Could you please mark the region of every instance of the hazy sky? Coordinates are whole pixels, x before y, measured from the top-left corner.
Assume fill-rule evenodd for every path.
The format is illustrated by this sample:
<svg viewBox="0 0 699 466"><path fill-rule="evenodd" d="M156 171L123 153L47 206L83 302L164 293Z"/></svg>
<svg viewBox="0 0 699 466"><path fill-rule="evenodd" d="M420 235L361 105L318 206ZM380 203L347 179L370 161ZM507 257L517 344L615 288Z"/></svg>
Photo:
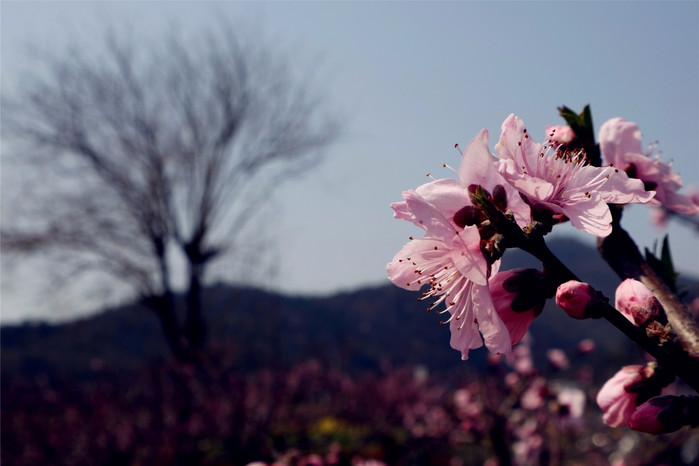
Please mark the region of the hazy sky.
<svg viewBox="0 0 699 466"><path fill-rule="evenodd" d="M693 2L256 2L252 3L124 2L1 2L2 91L9 94L32 67L23 50L28 43L60 52L69 41L99 37L102 24L127 25L145 37L159 38L172 23L188 31L210 27L215 15L254 25L306 64L317 58L329 104L347 117L345 137L331 149L325 162L307 176L284 186L275 199L281 213L275 222L279 262L279 275L265 286L291 293L325 293L385 282L385 265L415 230L405 222L393 221L389 203L400 199L401 193L426 181L424 175L449 176L440 164L459 165L454 143L464 145L484 127L491 131L491 148L498 139L501 123L512 111L522 117L536 140L542 140L546 124L561 124L555 107L564 104L577 110L590 102L596 129L608 118L621 116L640 124L646 144L659 140L664 160L673 159L687 186L699 184L699 2ZM35 293L34 279L14 277L3 267L2 323L29 317L62 318L73 314L29 297ZM672 224L669 229L678 269L699 276L699 243L687 228ZM626 213L624 223L642 246L649 246L664 234L648 224L648 209L638 206ZM558 234L572 234L591 244L595 239L578 233L567 224ZM3 181L13 174L3 165Z"/></svg>

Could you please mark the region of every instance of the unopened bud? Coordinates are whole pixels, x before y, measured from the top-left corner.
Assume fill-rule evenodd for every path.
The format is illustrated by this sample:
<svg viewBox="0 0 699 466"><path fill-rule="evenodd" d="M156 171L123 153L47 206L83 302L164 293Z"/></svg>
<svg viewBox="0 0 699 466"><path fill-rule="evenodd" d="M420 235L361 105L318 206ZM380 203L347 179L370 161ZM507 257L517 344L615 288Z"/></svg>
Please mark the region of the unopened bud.
<svg viewBox="0 0 699 466"><path fill-rule="evenodd" d="M696 426L699 421L697 418L697 411L699 398L695 397L679 396L658 396L651 399L639 406L631 416L629 422L629 427L634 430L652 434L662 434L676 431L685 425L689 425Z"/></svg>
<svg viewBox="0 0 699 466"><path fill-rule="evenodd" d="M600 317L600 313L599 308L602 303L601 297L597 291L589 285L585 283L572 280L562 284L558 288L556 294L556 304L560 307L571 317L577 319L596 318Z"/></svg>
<svg viewBox="0 0 699 466"><path fill-rule="evenodd" d="M661 306L657 299L644 284L639 281L632 279L626 279L617 287L615 298L615 306L630 322L639 327L645 327L650 321L654 320L661 313Z"/></svg>
<svg viewBox="0 0 699 466"><path fill-rule="evenodd" d="M547 126L546 129L548 139L555 143L562 144L568 144L574 140L576 136L574 132L571 127L563 125L558 125L554 126Z"/></svg>
<svg viewBox="0 0 699 466"><path fill-rule="evenodd" d="M653 397L658 396L663 388L673 382L674 377L655 363L649 363L645 366L635 365L625 366L603 385L597 395L596 399L597 403L604 412L603 422L612 427L619 427L627 425L637 406Z"/></svg>
<svg viewBox="0 0 699 466"><path fill-rule="evenodd" d="M518 343L526 333L534 318L540 314L545 304L546 298L545 290L546 284L543 273L537 270L520 268L511 270L499 272L489 279L489 286L496 312L509 331L512 344Z"/></svg>
<svg viewBox="0 0 699 466"><path fill-rule="evenodd" d="M456 212L453 218L454 223L458 226L462 228L473 225L480 225L480 223L487 219L487 216L483 213L481 209L475 206L467 205L461 209Z"/></svg>

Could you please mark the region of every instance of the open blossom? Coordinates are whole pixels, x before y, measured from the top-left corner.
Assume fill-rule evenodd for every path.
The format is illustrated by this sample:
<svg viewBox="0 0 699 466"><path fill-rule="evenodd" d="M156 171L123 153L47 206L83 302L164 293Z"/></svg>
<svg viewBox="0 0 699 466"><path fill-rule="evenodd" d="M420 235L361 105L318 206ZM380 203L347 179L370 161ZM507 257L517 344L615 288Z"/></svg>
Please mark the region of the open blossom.
<svg viewBox="0 0 699 466"><path fill-rule="evenodd" d="M612 427L619 427L627 425L630 418L636 408L636 403L639 393L628 388L643 380L643 371L647 368L639 365L632 365L624 367L615 375L604 384L597 395L597 403L604 412L603 422Z"/></svg>
<svg viewBox="0 0 699 466"><path fill-rule="evenodd" d="M481 237L478 226L455 216L466 208L473 208L467 188L476 184L491 193L499 193L499 201L522 227L529 223L529 208L521 199L516 190L507 184L494 166L494 157L488 149L488 132L483 130L469 144L464 152L458 172L459 179L440 179L403 193L403 201L392 204L395 218L409 221L425 230L425 236L409 241L386 267L389 278L397 286L416 291L428 286L421 299L433 299L430 309L443 303L450 316L445 322L449 322L451 333L451 346L461 352L463 359L467 359L469 350L485 345L491 352L510 354L512 342L506 327L496 312L488 285L489 276L497 272L499 261L488 262L481 249Z"/></svg>
<svg viewBox="0 0 699 466"><path fill-rule="evenodd" d="M672 170L669 164L662 162L656 157L651 157L652 153L643 151L641 143L641 133L637 125L622 118L613 118L603 124L600 130L599 137L600 150L605 161L617 168L625 171L630 177L640 179L649 191L654 190L656 194L648 205L661 205L675 212L683 214L696 214L699 209L690 196L681 195L677 191L683 186L680 176Z"/></svg>
<svg viewBox="0 0 699 466"><path fill-rule="evenodd" d="M495 149L500 159L499 169L502 174L528 201L532 205L547 209L555 215L563 215L569 219L574 227L599 237L607 236L611 231L612 215L606 203L623 204L633 202L648 202L655 193L646 191L641 181L629 178L624 172L612 167L596 167L588 165L586 157L580 152L571 152L559 150L560 146L550 141L543 145L535 142L529 135L521 119L512 114L502 123L502 135Z"/></svg>
<svg viewBox="0 0 699 466"><path fill-rule="evenodd" d="M560 349L556 348L551 348L546 351L547 357L552 367L559 370L565 370L571 365L564 351Z"/></svg>

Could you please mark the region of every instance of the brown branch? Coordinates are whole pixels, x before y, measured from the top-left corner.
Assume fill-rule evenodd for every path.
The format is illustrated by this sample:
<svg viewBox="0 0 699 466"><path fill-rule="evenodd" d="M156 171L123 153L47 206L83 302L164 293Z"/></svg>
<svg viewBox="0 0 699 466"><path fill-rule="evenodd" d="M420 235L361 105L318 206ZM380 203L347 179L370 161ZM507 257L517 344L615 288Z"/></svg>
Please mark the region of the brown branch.
<svg viewBox="0 0 699 466"><path fill-rule="evenodd" d="M614 217L613 224L613 231L609 236L598 241L598 248L602 256L622 279L631 278L641 281L653 294L661 304L667 317L668 322L684 348L693 358L699 359L699 327L689 312L685 304L676 296L665 282L644 259L630 235L621 227L620 222L622 211L621 206L610 206Z"/></svg>

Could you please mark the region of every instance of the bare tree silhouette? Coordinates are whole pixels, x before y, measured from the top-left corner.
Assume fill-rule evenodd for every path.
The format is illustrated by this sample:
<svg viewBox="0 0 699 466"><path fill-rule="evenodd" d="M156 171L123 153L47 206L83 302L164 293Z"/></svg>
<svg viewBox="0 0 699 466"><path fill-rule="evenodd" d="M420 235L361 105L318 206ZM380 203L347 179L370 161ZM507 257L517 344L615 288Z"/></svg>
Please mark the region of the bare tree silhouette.
<svg viewBox="0 0 699 466"><path fill-rule="evenodd" d="M20 207L1 231L3 252L24 257L38 253L50 254L72 274L102 272L128 285L159 318L168 345L178 358L188 358L204 345L206 330L202 314L202 286L211 263L241 251L236 239L242 228L255 220L257 212L278 185L310 168L339 134L339 121L329 113L318 91L270 47L242 45L231 27L226 26L185 41L177 32L162 43L136 43L124 34L108 33L99 54L77 47L64 56L45 57L46 72L32 77L15 96L3 96L2 128L4 136L19 145L12 156L34 173L35 184L28 184ZM178 319L173 292L173 256L179 254L186 264L186 313Z"/></svg>

